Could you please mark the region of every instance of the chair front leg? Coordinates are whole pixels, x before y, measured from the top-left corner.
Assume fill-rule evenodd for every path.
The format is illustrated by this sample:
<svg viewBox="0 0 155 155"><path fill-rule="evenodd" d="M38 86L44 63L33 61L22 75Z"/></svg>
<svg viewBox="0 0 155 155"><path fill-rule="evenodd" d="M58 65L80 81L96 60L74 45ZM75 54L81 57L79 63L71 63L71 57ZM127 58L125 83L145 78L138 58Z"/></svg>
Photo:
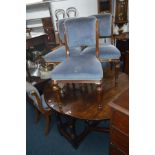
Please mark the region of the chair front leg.
<svg viewBox="0 0 155 155"><path fill-rule="evenodd" d="M45 135L48 135L50 127L51 119L51 118L49 114L45 114Z"/></svg>
<svg viewBox="0 0 155 155"><path fill-rule="evenodd" d="M112 72L113 66L113 61L110 61L110 68Z"/></svg>
<svg viewBox="0 0 155 155"><path fill-rule="evenodd" d="M120 60L118 59L116 60L114 60L115 68L115 87L119 86L118 85L118 79L120 68Z"/></svg>

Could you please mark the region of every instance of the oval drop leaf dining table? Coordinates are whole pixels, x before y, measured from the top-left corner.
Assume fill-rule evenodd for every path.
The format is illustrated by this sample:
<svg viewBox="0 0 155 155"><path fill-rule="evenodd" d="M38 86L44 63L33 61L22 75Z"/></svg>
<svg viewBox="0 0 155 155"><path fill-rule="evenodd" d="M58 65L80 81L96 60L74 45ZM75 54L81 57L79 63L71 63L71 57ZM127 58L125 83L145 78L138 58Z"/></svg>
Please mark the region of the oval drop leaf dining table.
<svg viewBox="0 0 155 155"><path fill-rule="evenodd" d="M103 85L103 89L101 101L102 105L102 109L98 109L97 95L95 85L91 84L80 84L75 85L71 84L67 85L61 86L60 103L62 104L58 104L56 98L56 94L54 95L51 82L46 85L45 87L44 94L45 100L49 107L55 111L57 115L57 123L58 129L61 135L62 135L72 144L74 148L78 148L78 147L80 143L91 131L108 132L109 132L109 128L102 127L99 127L99 122L109 120L111 117L111 112L110 108L108 104L112 102L114 100L129 87L129 79L128 75L124 73L120 73L119 76L118 81L118 85L119 86L115 87L114 72L109 71L105 73L104 72ZM76 123L79 119L84 121L86 125L83 131L79 134L77 134L76 129ZM65 123L63 122L64 118L67 118L67 121Z"/></svg>
<svg viewBox="0 0 155 155"><path fill-rule="evenodd" d="M101 102L103 106L103 108L102 109L98 109L97 96L96 92L95 85L89 84L73 85L65 86L62 90L63 92L61 96L61 110L57 103L52 90L52 86L53 85L49 84L45 87L44 94L46 103L54 110L58 112L75 118L87 120L97 120L110 119L110 109L108 105L108 103L112 102L115 99L123 92L129 87L128 80L128 75L124 73L120 73L119 76L119 83L117 87L115 87L114 82L114 78L113 73L109 72L108 72L104 78L103 81L103 89Z"/></svg>

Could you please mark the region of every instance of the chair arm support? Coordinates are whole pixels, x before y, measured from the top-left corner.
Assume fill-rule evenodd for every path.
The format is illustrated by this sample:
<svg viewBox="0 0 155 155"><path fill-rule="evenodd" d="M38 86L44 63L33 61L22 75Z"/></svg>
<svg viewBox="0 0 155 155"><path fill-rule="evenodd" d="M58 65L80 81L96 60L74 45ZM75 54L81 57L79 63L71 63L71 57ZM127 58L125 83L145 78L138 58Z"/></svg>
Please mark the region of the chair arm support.
<svg viewBox="0 0 155 155"><path fill-rule="evenodd" d="M41 100L35 91L33 91L32 90L31 95L35 97L38 105L39 110L43 113L45 113L46 112L43 107L42 105L42 101Z"/></svg>

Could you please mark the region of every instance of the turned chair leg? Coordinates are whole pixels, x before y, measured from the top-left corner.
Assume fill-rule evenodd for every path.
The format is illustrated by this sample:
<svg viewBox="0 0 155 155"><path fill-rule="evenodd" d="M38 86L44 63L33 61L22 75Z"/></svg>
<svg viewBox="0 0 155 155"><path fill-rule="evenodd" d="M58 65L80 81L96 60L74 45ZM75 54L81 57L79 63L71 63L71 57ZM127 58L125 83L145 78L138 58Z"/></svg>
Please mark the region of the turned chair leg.
<svg viewBox="0 0 155 155"><path fill-rule="evenodd" d="M39 123L38 122L40 118L40 112L36 107L35 110L35 123Z"/></svg>
<svg viewBox="0 0 155 155"><path fill-rule="evenodd" d="M110 68L112 71L113 67L113 63L114 62L110 61Z"/></svg>
<svg viewBox="0 0 155 155"><path fill-rule="evenodd" d="M118 79L120 68L120 60L116 60L114 61L115 67L115 87L119 86L118 85Z"/></svg>
<svg viewBox="0 0 155 155"><path fill-rule="evenodd" d="M51 118L49 114L45 114L45 135L48 135L50 128Z"/></svg>
<svg viewBox="0 0 155 155"><path fill-rule="evenodd" d="M97 95L98 109L101 110L102 110L103 105L102 104L102 84L97 84Z"/></svg>

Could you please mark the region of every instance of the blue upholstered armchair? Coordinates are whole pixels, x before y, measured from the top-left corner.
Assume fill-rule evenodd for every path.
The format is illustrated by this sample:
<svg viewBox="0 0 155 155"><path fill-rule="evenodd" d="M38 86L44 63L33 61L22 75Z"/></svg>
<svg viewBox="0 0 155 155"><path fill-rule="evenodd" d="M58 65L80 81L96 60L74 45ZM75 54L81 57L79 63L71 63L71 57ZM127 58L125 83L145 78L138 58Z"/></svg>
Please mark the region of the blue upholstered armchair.
<svg viewBox="0 0 155 155"><path fill-rule="evenodd" d="M67 19L61 19L59 20L58 21L58 31L60 43L60 46L57 47L47 54L43 56L44 59L47 64L57 64L64 61L66 58L66 50L64 44L64 21ZM81 49L80 47L76 47L72 49L73 53L72 51L72 55L76 55L80 53Z"/></svg>
<svg viewBox="0 0 155 155"><path fill-rule="evenodd" d="M45 131L45 135L47 135L49 131L50 123L51 119L50 117L51 113L52 113L50 108L47 105L44 99L44 95L40 95L39 91L30 83L28 82L26 82L26 90L27 96L29 100L29 102L31 102L35 107L36 117L35 122L38 122L40 111L45 117L46 124Z"/></svg>
<svg viewBox="0 0 155 155"><path fill-rule="evenodd" d="M66 47L67 59L65 60L60 64L59 64L52 70L51 77L53 84L53 90L57 92L57 93L60 92L57 84L60 83L93 83L97 84L97 90L99 95L101 94L103 73L101 64L97 57L99 56L99 51L98 30L98 23L96 18L94 17L83 17L79 18L74 18L66 19L64 23L65 27L65 43ZM95 55L81 55L81 53L73 56L74 50L77 47L90 46L95 47L94 51L93 52L97 54ZM102 106L99 101L99 108L103 107ZM60 102L59 98L57 102Z"/></svg>
<svg viewBox="0 0 155 155"><path fill-rule="evenodd" d="M112 18L112 14L108 13L104 13L104 14L93 15L98 19L99 25L99 52L100 50L99 56L99 60L102 62L113 62L115 65L115 85L119 84L118 83L118 77L120 65L120 56L121 56L120 52L113 44L113 31L112 27L113 25ZM90 54L95 55L95 46L89 46L83 50L82 54Z"/></svg>

